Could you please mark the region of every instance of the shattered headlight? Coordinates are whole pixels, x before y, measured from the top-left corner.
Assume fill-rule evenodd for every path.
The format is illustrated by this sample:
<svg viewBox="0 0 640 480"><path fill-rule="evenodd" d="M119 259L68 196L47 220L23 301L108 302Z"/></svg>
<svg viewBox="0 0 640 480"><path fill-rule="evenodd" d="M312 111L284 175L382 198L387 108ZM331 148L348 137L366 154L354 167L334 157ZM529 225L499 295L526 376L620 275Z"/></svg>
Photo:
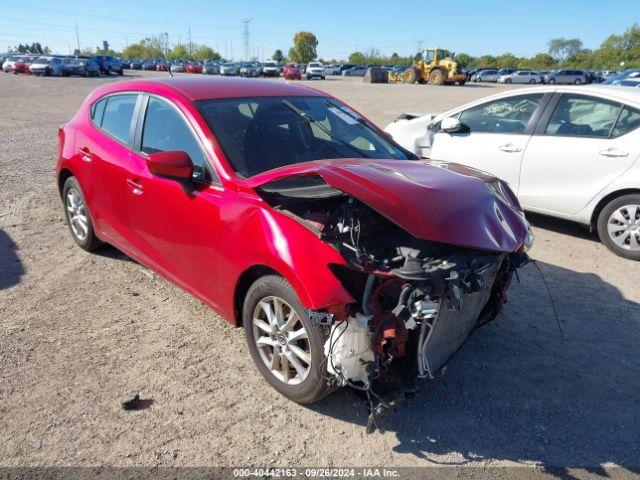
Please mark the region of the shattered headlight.
<svg viewBox="0 0 640 480"><path fill-rule="evenodd" d="M533 246L534 238L534 234L528 221L526 222L527 228L527 234L525 238L523 248L524 252L528 252L531 248Z"/></svg>

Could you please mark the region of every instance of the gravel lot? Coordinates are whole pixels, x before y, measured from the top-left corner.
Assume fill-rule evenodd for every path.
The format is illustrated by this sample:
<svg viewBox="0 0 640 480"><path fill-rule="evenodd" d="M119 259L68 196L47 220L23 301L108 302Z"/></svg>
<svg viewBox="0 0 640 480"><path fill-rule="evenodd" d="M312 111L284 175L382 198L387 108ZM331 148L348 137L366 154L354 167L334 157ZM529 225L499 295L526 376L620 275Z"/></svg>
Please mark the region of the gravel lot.
<svg viewBox="0 0 640 480"><path fill-rule="evenodd" d="M534 465L559 476L598 476L614 465L626 467L615 472L640 472L640 311L639 264L613 256L581 226L531 215L537 240L531 253L548 282L559 313L561 336L541 273L531 264L523 269L505 310L496 321L474 333L436 381L422 385L419 394L382 421L387 432L365 435L366 409L360 398L346 388L312 408L296 405L279 396L257 373L247 352L242 330L233 328L203 304L109 246L92 255L76 247L66 229L53 175L57 144L57 126L71 117L87 94L98 85L123 78L41 78L0 74L0 466L54 465L179 466L243 465L366 466L451 466L467 477L479 467ZM383 126L404 111L440 111L508 87L477 85L450 87L362 84L359 79L330 78L312 84L340 97ZM118 397L129 389L139 389L148 409L130 412L121 411ZM131 76L155 76L161 74L134 72Z"/></svg>

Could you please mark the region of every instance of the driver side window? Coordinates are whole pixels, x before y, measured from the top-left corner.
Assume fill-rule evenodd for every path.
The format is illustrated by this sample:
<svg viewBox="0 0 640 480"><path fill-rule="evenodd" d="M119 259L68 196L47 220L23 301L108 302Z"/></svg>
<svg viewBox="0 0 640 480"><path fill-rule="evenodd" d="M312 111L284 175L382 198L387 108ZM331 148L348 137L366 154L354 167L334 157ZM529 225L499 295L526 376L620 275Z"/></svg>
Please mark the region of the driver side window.
<svg viewBox="0 0 640 480"><path fill-rule="evenodd" d="M500 99L471 108L461 113L459 119L462 124L467 127L471 133L504 133L518 134L523 132L536 109L543 95L544 94L530 94Z"/></svg>
<svg viewBox="0 0 640 480"><path fill-rule="evenodd" d="M142 135L141 148L142 152L149 154L165 151L183 151L187 153L193 162L194 168L193 176L195 180L206 181L210 180L205 166L206 160L199 142L181 114L175 108L164 101L150 96L146 111Z"/></svg>

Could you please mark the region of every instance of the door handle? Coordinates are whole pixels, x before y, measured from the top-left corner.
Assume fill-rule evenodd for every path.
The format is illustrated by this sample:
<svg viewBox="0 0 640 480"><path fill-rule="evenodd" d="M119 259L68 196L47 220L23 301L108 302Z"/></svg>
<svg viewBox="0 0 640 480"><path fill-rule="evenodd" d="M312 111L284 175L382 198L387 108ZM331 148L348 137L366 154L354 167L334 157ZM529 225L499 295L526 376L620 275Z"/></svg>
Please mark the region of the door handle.
<svg viewBox="0 0 640 480"><path fill-rule="evenodd" d="M142 185L136 180L135 179L127 178L127 183L131 189L132 193L136 195L142 195L144 191L144 189Z"/></svg>
<svg viewBox="0 0 640 480"><path fill-rule="evenodd" d="M92 161L92 158L90 150L86 147L82 147L81 149L80 147L81 160L88 163Z"/></svg>
<svg viewBox="0 0 640 480"><path fill-rule="evenodd" d="M514 153L522 151L523 150L519 147L510 143L497 147L502 151L510 153Z"/></svg>
<svg viewBox="0 0 640 480"><path fill-rule="evenodd" d="M599 151L599 154L603 156L610 157L626 157L629 155L628 152L622 151L615 148L612 148L608 149Z"/></svg>

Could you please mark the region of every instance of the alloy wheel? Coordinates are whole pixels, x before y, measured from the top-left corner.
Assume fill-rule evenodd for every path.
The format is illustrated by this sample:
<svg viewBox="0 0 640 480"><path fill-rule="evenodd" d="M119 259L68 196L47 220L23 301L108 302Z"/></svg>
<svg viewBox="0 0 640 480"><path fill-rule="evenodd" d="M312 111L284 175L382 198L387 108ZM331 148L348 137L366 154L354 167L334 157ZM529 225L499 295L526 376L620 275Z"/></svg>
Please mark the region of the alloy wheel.
<svg viewBox="0 0 640 480"><path fill-rule="evenodd" d="M617 246L623 249L633 251L640 251L640 205L631 204L622 206L615 210L610 216L607 222L607 230L610 238Z"/></svg>
<svg viewBox="0 0 640 480"><path fill-rule="evenodd" d="M66 206L69 224L73 233L78 240L82 242L86 240L89 233L88 220L84 203L80 194L75 188L71 188L67 191L66 202Z"/></svg>
<svg viewBox="0 0 640 480"><path fill-rule="evenodd" d="M275 296L269 296L261 299L257 304L253 313L253 337L262 361L276 378L287 385L298 385L306 379L310 371L311 363L311 353L308 335L296 311L284 300Z"/></svg>

